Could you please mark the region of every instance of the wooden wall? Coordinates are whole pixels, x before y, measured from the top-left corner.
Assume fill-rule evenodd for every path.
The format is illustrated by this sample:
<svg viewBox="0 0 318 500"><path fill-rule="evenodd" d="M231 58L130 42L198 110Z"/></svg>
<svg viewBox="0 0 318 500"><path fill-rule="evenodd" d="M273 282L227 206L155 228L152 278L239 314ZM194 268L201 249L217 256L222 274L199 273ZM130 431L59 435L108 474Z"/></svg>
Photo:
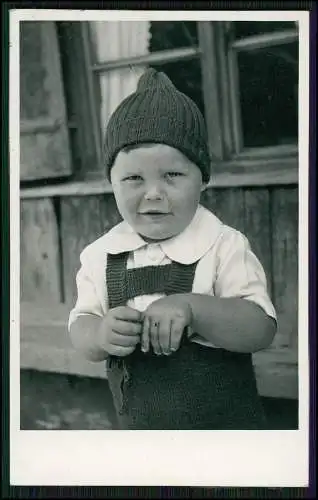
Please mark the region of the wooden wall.
<svg viewBox="0 0 318 500"><path fill-rule="evenodd" d="M273 346L268 350L254 356L260 390L264 395L294 398L298 397L297 357L298 319L298 281L298 186L282 187L217 188L207 190L202 196L202 204L211 210L226 223L245 233L250 241L252 248L264 266L268 280L269 291L277 310L279 322L279 330ZM75 276L79 266L79 254L84 247L117 223L120 219L113 195L109 193L95 195L67 196L27 199L21 199L21 301L54 308L64 303L64 310L68 311L74 303L76 296Z"/></svg>

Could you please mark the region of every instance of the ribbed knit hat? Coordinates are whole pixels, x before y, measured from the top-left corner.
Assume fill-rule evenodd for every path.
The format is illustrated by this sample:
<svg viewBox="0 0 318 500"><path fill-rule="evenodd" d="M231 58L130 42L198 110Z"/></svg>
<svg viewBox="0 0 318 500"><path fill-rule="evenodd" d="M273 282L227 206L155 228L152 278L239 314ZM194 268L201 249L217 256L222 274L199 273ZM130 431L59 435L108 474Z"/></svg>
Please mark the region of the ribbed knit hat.
<svg viewBox="0 0 318 500"><path fill-rule="evenodd" d="M210 177L210 161L207 144L206 130L203 116L194 101L177 89L165 73L150 68L140 77L136 91L123 100L110 117L106 130L104 145L104 159L107 177L110 178L110 171L118 152L126 146L144 143L161 143L166 144L179 150L183 153L201 169L203 182L208 182Z"/></svg>

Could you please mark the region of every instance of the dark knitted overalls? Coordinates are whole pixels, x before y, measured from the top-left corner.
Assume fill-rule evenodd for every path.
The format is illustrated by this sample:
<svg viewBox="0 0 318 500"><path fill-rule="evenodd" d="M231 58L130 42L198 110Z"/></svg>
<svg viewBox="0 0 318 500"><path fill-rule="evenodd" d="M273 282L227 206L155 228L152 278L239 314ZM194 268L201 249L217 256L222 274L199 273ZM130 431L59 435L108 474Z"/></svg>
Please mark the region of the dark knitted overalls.
<svg viewBox="0 0 318 500"><path fill-rule="evenodd" d="M139 344L134 353L124 358L110 356L107 361L107 369L109 385L112 392L119 423L121 429L150 430L221 430L231 429L235 430L266 429L265 419L257 391L251 355L234 353L221 349L207 347L191 342L185 336L178 351L169 356L142 353ZM128 252L117 255L108 255L107 266L107 288L110 308L126 305L127 301L137 296L158 293L170 294L191 292L196 264L184 265L174 262L169 265L127 269Z"/></svg>

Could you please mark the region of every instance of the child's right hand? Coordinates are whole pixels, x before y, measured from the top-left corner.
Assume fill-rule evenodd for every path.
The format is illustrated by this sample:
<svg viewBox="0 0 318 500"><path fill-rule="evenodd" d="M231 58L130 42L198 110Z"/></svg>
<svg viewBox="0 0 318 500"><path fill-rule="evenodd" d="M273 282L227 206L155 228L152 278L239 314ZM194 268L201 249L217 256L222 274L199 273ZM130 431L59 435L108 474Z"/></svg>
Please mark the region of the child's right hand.
<svg viewBox="0 0 318 500"><path fill-rule="evenodd" d="M123 357L129 355L135 350L136 346L140 341L140 337L142 329L142 316L140 312L127 306L122 306L110 309L101 322L98 334L99 342L100 347L106 351L110 355Z"/></svg>

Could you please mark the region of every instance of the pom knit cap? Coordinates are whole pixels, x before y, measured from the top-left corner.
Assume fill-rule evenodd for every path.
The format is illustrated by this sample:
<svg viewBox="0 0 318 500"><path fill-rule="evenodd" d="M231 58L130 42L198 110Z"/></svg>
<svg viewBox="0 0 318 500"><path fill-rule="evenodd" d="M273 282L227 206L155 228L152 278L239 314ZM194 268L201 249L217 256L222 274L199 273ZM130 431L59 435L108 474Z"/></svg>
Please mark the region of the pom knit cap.
<svg viewBox="0 0 318 500"><path fill-rule="evenodd" d="M208 182L210 177L210 161L207 144L206 129L203 116L198 107L193 100L177 89L165 73L150 68L140 77L136 91L124 99L116 109L111 116L106 129L104 145L104 162L107 176L109 180L111 168L119 151L128 146L146 143L159 143L166 144L179 150L201 169L203 182Z"/></svg>

